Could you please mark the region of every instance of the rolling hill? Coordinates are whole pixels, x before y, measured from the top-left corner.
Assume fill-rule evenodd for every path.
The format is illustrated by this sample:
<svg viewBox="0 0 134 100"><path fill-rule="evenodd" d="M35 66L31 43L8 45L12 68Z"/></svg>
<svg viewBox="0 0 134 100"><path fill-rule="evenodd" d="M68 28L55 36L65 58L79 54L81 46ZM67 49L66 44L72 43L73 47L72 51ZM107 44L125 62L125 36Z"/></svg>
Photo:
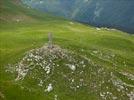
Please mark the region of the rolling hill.
<svg viewBox="0 0 134 100"><path fill-rule="evenodd" d="M41 12L28 6L23 4L18 0L1 0L0 3L0 99L5 100L133 100L134 98L134 45L134 39L133 35L128 34L115 29L101 28L94 27L87 25L82 24L74 21L54 16L50 14ZM48 47L48 33L51 32L53 36L53 47L51 48Z"/></svg>

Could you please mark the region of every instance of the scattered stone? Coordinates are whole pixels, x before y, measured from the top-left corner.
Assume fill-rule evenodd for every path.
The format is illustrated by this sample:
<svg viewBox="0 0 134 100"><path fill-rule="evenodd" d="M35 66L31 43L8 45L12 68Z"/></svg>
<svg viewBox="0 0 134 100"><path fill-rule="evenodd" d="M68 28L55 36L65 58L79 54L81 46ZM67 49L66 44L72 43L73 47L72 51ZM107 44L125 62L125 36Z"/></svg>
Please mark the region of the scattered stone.
<svg viewBox="0 0 134 100"><path fill-rule="evenodd" d="M114 96L115 97L112 97L113 100L117 100L118 98Z"/></svg>
<svg viewBox="0 0 134 100"><path fill-rule="evenodd" d="M72 84L74 81L74 79L72 79Z"/></svg>
<svg viewBox="0 0 134 100"><path fill-rule="evenodd" d="M16 77L15 81L22 80L24 79L27 74L29 70L30 69L26 69L23 67L24 66L20 64L18 68L15 70L18 72L17 79Z"/></svg>
<svg viewBox="0 0 134 100"><path fill-rule="evenodd" d="M16 19L16 22L20 22L20 19Z"/></svg>
<svg viewBox="0 0 134 100"><path fill-rule="evenodd" d="M71 22L69 23L72 25L75 23Z"/></svg>
<svg viewBox="0 0 134 100"><path fill-rule="evenodd" d="M100 93L100 96L102 97L106 96L102 93Z"/></svg>
<svg viewBox="0 0 134 100"><path fill-rule="evenodd" d="M1 91L0 93L0 97L1 99L5 99L5 97L3 93Z"/></svg>
<svg viewBox="0 0 134 100"><path fill-rule="evenodd" d="M73 71L77 70L76 69L76 66L71 64L65 64Z"/></svg>
<svg viewBox="0 0 134 100"><path fill-rule="evenodd" d="M127 77L128 79L133 80L134 80L134 75L126 72L118 72L121 74Z"/></svg>
<svg viewBox="0 0 134 100"><path fill-rule="evenodd" d="M85 49L81 49L82 53L84 50Z"/></svg>
<svg viewBox="0 0 134 100"><path fill-rule="evenodd" d="M99 52L97 51L93 51L94 54L97 54Z"/></svg>
<svg viewBox="0 0 134 100"><path fill-rule="evenodd" d="M58 100L58 95L55 95L54 98L54 100Z"/></svg>
<svg viewBox="0 0 134 100"><path fill-rule="evenodd" d="M131 92L126 95L129 97L129 100L134 100L134 92L131 91Z"/></svg>
<svg viewBox="0 0 134 100"><path fill-rule="evenodd" d="M77 86L78 89L80 86Z"/></svg>
<svg viewBox="0 0 134 100"><path fill-rule="evenodd" d="M43 86L43 81L41 79L40 81L41 82L37 85L41 87Z"/></svg>
<svg viewBox="0 0 134 100"><path fill-rule="evenodd" d="M96 30L100 31L101 29L100 28L96 28Z"/></svg>
<svg viewBox="0 0 134 100"><path fill-rule="evenodd" d="M48 88L44 91L47 92L51 92L53 89L51 82L47 87Z"/></svg>

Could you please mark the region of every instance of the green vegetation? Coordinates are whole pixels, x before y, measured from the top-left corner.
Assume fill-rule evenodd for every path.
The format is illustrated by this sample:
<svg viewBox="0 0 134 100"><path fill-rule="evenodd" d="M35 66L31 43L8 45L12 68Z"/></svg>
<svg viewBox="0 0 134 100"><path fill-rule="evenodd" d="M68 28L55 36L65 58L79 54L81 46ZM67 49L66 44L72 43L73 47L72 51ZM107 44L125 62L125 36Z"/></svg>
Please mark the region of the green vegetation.
<svg viewBox="0 0 134 100"><path fill-rule="evenodd" d="M75 22L52 16L51 15L42 13L22 5L17 2L19 0L2 0L0 4L1 9L0 16L0 98L6 100L56 100L55 94L59 100L97 100L104 96L100 93L109 91L119 99L117 100L126 100L130 97L122 91L124 91L127 93L134 92L134 57L134 36L120 31L103 28L98 29L94 27L88 26ZM61 61L56 60L56 64L60 65L59 69L57 66L56 72L49 81L46 82L43 88L37 86L37 80L32 80L30 74L24 81L20 81L16 82L13 80L17 77L16 73L11 73L6 71L9 65L8 64L13 66L17 63L21 61L21 59L25 56L27 51L37 48L41 48L45 44L48 42L48 34L49 32L53 33L54 39L54 43L62 48L74 53L69 55L79 62L83 60L88 63L84 63L86 64L85 74L79 75L80 67L82 66L78 66L78 70L75 74L71 74L67 77L73 78L78 81L82 76L85 80L88 85L81 88L76 91L72 90L68 88L69 83L62 77L57 72L62 72L67 75L70 72L64 66L63 62L66 62L65 59L61 59ZM111 81L111 83L106 82L109 78L113 78L117 81L122 79L122 83L126 83L127 85L121 85L129 90L124 90L118 91L118 87L114 86ZM47 93L43 90L49 82L51 82L55 79L57 84L52 92ZM92 72L97 73L100 68L103 68L105 73L106 74L100 73L96 75L90 74ZM99 85L100 80L105 82L100 89ZM115 77L111 77L109 73L113 72ZM94 64L87 62L87 59L90 59ZM92 84L96 85L98 88L93 88ZM109 96L106 100L113 100ZM32 72L33 76L36 74L36 70L34 75ZM41 72L43 70L37 70ZM131 87L127 84L132 85ZM76 81L75 85L78 83ZM108 87L108 90L105 88Z"/></svg>

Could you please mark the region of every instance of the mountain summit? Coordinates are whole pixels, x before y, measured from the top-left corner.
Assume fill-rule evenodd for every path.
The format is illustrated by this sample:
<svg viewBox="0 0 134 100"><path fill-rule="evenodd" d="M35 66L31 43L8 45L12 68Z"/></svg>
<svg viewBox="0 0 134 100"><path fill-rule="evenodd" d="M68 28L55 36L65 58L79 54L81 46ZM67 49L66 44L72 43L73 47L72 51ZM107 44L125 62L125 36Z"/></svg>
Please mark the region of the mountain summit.
<svg viewBox="0 0 134 100"><path fill-rule="evenodd" d="M72 0L49 0L45 2L43 1L35 0L25 1L26 4L31 5L31 7L23 4L18 0L0 0L0 100L134 100L134 36L118 30L106 28L93 27L79 23L78 22L59 17L30 8L33 7L47 7L42 11L48 12L53 11L52 13L60 16L64 16L71 19L76 19L81 18L85 19L85 18L79 9L88 7L86 6L95 1L84 0L86 1ZM98 17L93 18L95 22L101 14L96 11L95 13ZM64 8L61 13L61 7ZM95 6L92 5L90 9ZM70 6L72 4L75 6ZM69 13L64 13L67 11Z"/></svg>

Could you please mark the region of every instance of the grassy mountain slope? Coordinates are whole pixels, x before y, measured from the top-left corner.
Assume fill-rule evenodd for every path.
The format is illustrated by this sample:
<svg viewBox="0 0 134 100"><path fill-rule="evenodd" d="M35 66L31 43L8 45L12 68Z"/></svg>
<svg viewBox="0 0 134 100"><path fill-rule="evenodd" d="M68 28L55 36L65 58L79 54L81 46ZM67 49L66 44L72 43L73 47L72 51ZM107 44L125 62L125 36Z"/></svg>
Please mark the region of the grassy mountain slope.
<svg viewBox="0 0 134 100"><path fill-rule="evenodd" d="M87 100L94 99L92 100L104 99L111 100L115 99L122 100L129 100L134 92L134 52L134 39L133 35L130 35L114 29L98 28L93 27L74 22L39 12L21 4L18 0L1 0L0 3L0 69L0 98L6 100ZM52 54L45 45L48 41L48 35L49 31L53 33L55 47L52 50ZM36 64L39 63L43 64L43 60L47 64L42 66L48 66L53 70L53 74L47 75L41 66ZM23 66L30 70L24 78L16 81L16 77L21 78L24 71ZM33 66L28 67L29 63L28 59L30 54L33 54L32 62ZM53 89L51 92L46 92L46 88L52 83ZM42 57L42 60L35 62L37 56ZM22 73L21 75L18 70L19 66ZM76 69L72 69L75 65ZM33 52L29 50L34 49ZM35 53L38 51L39 55Z"/></svg>
<svg viewBox="0 0 134 100"><path fill-rule="evenodd" d="M75 20L86 23L90 25L92 25L100 27L110 27L122 30L129 33L134 33L134 27L133 29L134 23L134 14L130 11L133 11L134 10L133 5L134 7L134 1L130 0L124 0L120 1L114 0L110 1L100 0L69 0L65 1L61 0L41 0L40 2L36 0L22 0L24 3L34 8L38 9L42 11L51 13L55 15L63 16L67 18Z"/></svg>

